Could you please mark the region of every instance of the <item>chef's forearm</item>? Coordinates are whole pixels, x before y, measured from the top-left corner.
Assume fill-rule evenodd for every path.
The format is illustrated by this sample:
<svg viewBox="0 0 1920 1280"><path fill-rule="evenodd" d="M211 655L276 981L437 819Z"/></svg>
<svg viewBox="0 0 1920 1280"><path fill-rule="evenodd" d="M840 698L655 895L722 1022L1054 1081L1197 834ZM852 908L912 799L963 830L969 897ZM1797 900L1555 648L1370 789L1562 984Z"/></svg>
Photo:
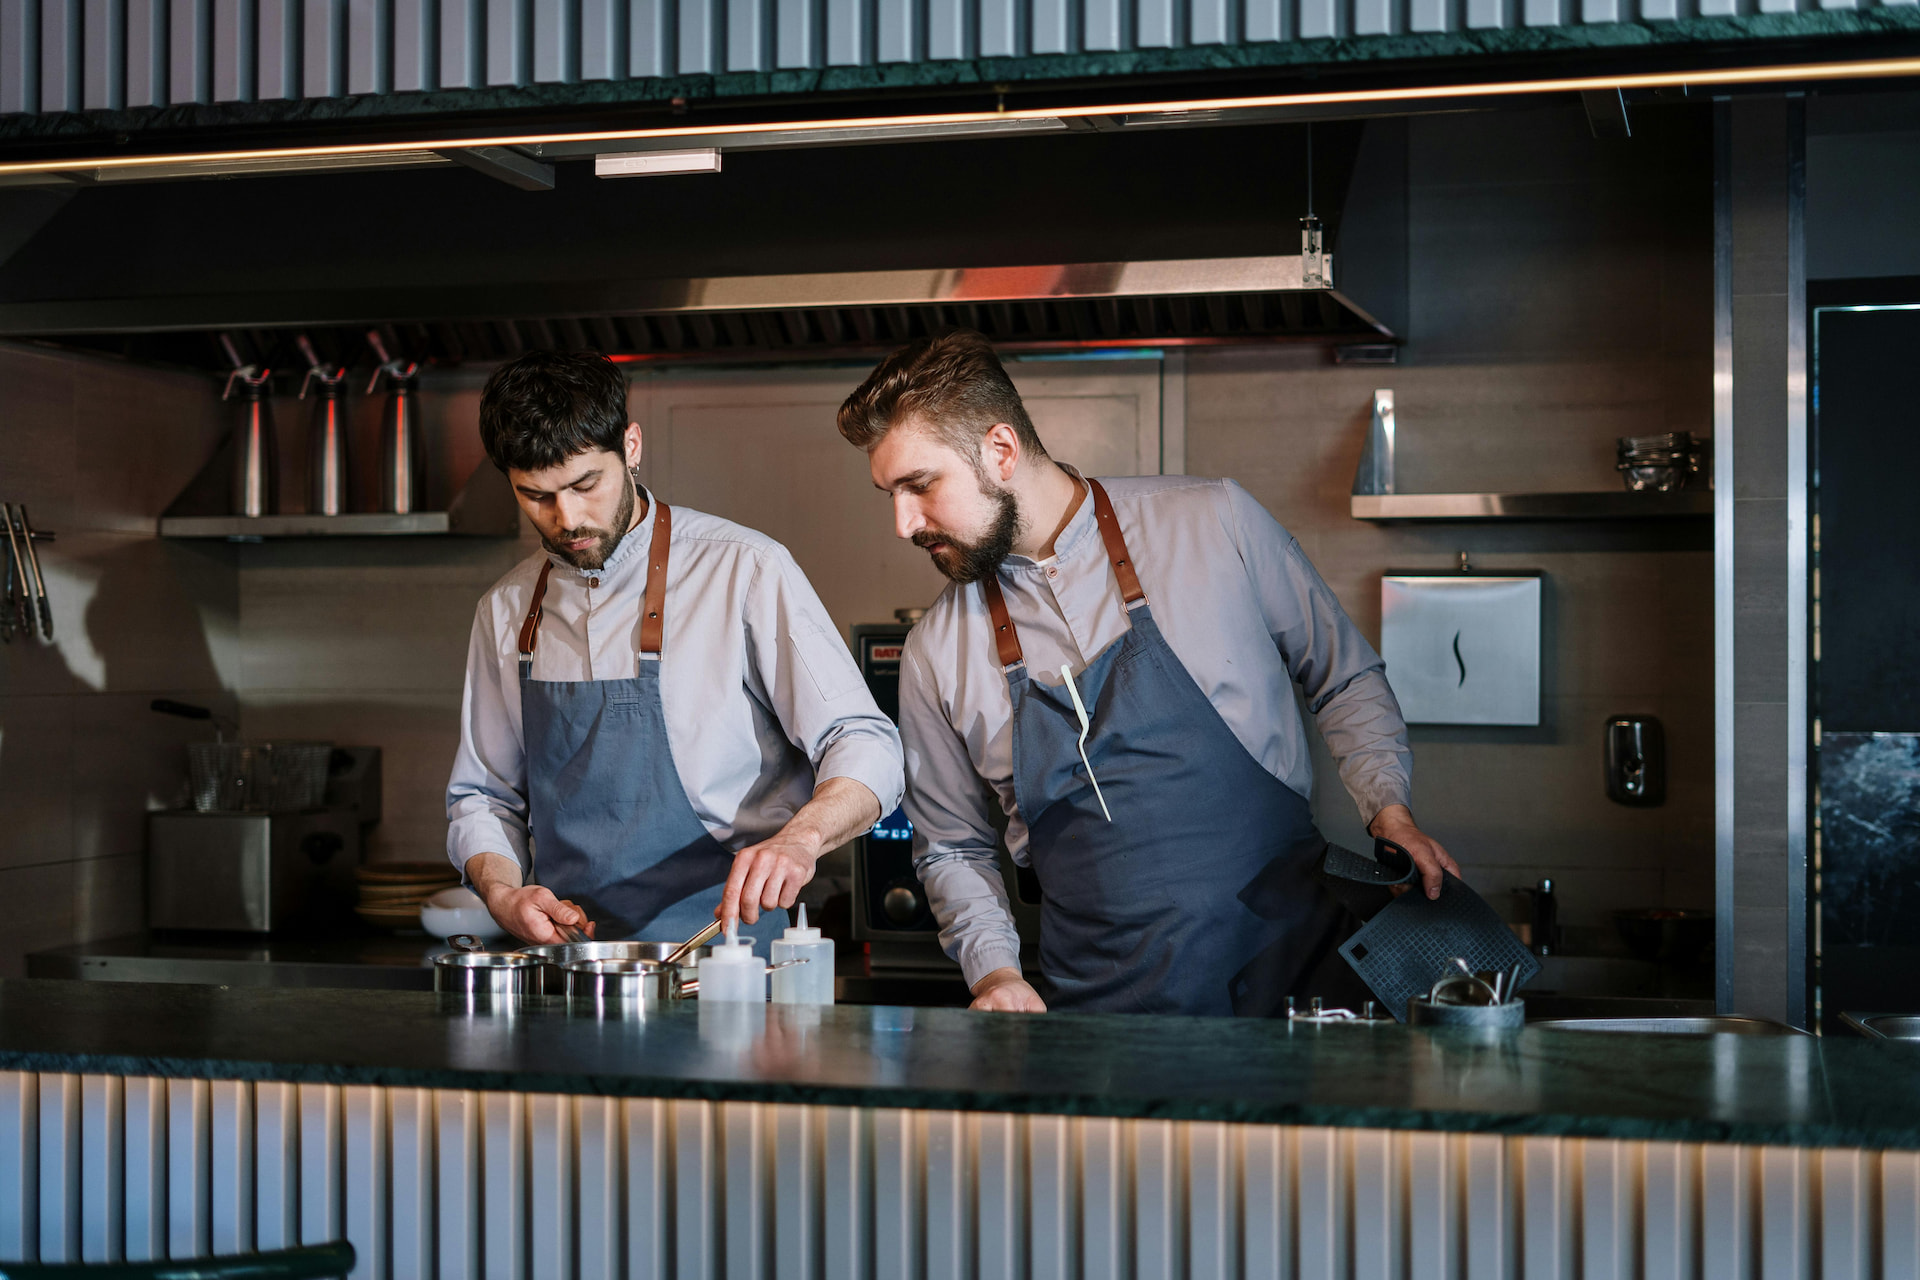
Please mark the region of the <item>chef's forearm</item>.
<svg viewBox="0 0 1920 1280"><path fill-rule="evenodd" d="M1411 754L1405 721L1384 674L1376 669L1360 672L1325 704L1316 717L1317 725L1337 763L1343 782L1364 821L1369 822L1386 808L1411 804Z"/></svg>
<svg viewBox="0 0 1920 1280"><path fill-rule="evenodd" d="M783 834L799 838L815 850L815 856L838 847L872 828L882 815L879 799L866 784L848 777L832 777L818 784L811 800L799 809L783 829Z"/></svg>
<svg viewBox="0 0 1920 1280"><path fill-rule="evenodd" d="M486 900L494 888L520 888L524 881L522 870L518 862L506 855L484 851L469 858L463 868L466 880L477 895Z"/></svg>

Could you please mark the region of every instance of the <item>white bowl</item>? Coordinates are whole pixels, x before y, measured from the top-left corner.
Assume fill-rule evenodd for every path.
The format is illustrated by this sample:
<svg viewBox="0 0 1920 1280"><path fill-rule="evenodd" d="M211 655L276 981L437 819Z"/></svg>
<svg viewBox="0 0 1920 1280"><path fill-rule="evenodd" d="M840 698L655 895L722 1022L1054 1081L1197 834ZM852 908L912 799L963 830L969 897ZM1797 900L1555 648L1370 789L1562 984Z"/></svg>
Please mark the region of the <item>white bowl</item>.
<svg viewBox="0 0 1920 1280"><path fill-rule="evenodd" d="M507 932L497 924L479 897L470 890L460 887L453 887L433 894L422 903L420 914L421 927L430 935L443 938L458 934L469 934L484 941L505 937Z"/></svg>

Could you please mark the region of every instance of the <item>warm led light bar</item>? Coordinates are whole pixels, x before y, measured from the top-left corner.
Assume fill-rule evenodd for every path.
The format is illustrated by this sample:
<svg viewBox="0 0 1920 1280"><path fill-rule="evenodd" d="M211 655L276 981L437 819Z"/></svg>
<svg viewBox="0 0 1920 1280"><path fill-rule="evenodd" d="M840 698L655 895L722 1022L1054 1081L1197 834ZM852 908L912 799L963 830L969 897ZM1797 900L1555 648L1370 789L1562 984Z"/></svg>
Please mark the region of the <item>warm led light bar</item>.
<svg viewBox="0 0 1920 1280"><path fill-rule="evenodd" d="M522 147L685 137L741 137L798 130L845 131L926 126L939 127L971 122L1189 112L1217 112L1274 107L1408 103L1455 98L1521 96L1622 89L1725 87L1756 84L1920 76L1920 57L1608 76L1502 82L1016 110L720 125L706 124L644 129L511 135L373 144L354 144L46 161L0 162L0 176L201 165L217 166L258 159L293 159L490 147Z"/></svg>

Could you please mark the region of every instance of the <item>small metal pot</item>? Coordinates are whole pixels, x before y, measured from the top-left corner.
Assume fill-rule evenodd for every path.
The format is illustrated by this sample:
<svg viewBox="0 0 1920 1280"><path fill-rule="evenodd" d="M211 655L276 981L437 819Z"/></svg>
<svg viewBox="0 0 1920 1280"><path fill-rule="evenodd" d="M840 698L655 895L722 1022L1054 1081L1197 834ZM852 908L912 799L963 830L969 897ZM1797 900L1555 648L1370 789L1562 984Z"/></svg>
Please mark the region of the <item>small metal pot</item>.
<svg viewBox="0 0 1920 1280"><path fill-rule="evenodd" d="M583 962L613 960L642 961L660 961L680 944L642 941L590 942L528 945L517 949L519 953L537 958L542 964L536 990L546 995L568 995L567 970L569 966ZM692 954L696 959L710 953L710 947L702 947Z"/></svg>
<svg viewBox="0 0 1920 1280"><path fill-rule="evenodd" d="M434 959L435 990L443 996L464 1002L471 1008L492 1007L537 992L539 960L514 952L469 952L446 953Z"/></svg>
<svg viewBox="0 0 1920 1280"><path fill-rule="evenodd" d="M1435 1002L1416 996L1409 1000L1408 1023L1415 1026L1460 1027L1506 1030L1517 1030L1525 1024L1525 1001L1515 1000L1489 1005L1470 1005Z"/></svg>
<svg viewBox="0 0 1920 1280"><path fill-rule="evenodd" d="M565 966L566 995L573 1006L591 1009L602 1018L644 1018L645 1007L696 993L698 980L684 978L680 964L667 965L654 960L615 958L578 960Z"/></svg>

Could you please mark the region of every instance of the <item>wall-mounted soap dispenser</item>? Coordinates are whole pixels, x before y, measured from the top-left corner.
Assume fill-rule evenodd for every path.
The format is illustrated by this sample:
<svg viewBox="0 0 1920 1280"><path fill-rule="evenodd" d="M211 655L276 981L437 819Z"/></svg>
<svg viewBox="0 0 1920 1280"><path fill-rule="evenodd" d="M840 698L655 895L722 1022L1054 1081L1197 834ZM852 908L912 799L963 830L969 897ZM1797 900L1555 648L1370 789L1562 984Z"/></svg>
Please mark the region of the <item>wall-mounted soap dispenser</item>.
<svg viewBox="0 0 1920 1280"><path fill-rule="evenodd" d="M1608 797L1618 803L1636 807L1656 807L1665 801L1665 762L1664 735L1661 722L1653 716L1613 716L1607 720L1605 728L1605 782Z"/></svg>

